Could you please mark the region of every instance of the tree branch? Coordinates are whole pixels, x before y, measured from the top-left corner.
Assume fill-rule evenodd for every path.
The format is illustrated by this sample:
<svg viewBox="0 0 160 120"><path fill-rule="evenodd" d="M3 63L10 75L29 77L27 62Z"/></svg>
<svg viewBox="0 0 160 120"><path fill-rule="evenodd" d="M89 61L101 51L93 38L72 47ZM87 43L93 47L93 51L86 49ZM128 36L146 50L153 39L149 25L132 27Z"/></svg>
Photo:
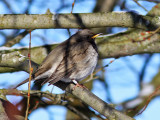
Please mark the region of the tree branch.
<svg viewBox="0 0 160 120"><path fill-rule="evenodd" d="M61 101L65 99L66 101L67 97L65 97L65 94L53 94L47 91L45 92L40 91L36 90L31 90L30 94L32 97L36 97L40 98L44 97L50 99L48 100L52 100L52 104L57 104L66 105ZM11 89L0 89L0 93L6 96L6 95L10 95L23 96L27 98L28 92L27 90L23 90Z"/></svg>
<svg viewBox="0 0 160 120"><path fill-rule="evenodd" d="M87 28L106 27L127 27L134 28L149 29L151 30L160 27L160 21L159 17L153 17L138 15L137 13L131 12L111 12L107 13L103 12L105 13L89 13L69 14L32 14L28 15L24 14L5 14L0 15L0 29L41 29L60 28Z"/></svg>
<svg viewBox="0 0 160 120"><path fill-rule="evenodd" d="M116 58L118 57L132 55L136 54L151 53L155 53L160 52L160 43L159 41L160 35L157 33L148 38L146 37L150 35L150 33L149 31L145 31L132 29L132 30L126 32L122 32L114 35L99 37L96 40L98 46L99 54L99 59L109 58L112 57ZM12 48L14 49L8 48L3 48L3 46L0 50L0 72L7 71L15 71L22 70L26 71L29 69L27 65L28 65L28 61L26 57L27 55L28 48L17 48L19 49ZM52 45L48 45L37 47L33 47L32 50L32 58L34 69L36 69L38 65L36 63L40 64L43 60L48 54L48 50L50 50L54 48L58 44L54 44Z"/></svg>
<svg viewBox="0 0 160 120"><path fill-rule="evenodd" d="M6 45L3 46L10 47L14 45L14 44L19 43L21 39L22 39L29 33L28 30L25 30L25 31L16 36L15 38L11 40L4 44Z"/></svg>
<svg viewBox="0 0 160 120"><path fill-rule="evenodd" d="M108 118L110 120L114 120L112 119L119 120L134 120L134 119L126 115L125 114L118 111L113 108L114 107L108 106L110 105L106 103L96 96L91 92L86 89L81 88L79 87L75 87L75 85L74 84L70 84L66 87L65 91L70 93L77 97L77 98L81 100L88 105L97 111L101 114Z"/></svg>
<svg viewBox="0 0 160 120"><path fill-rule="evenodd" d="M101 114L105 116L111 120L113 119L118 120L133 120L133 118L131 118L123 113L120 112L111 107L110 105L106 103L89 91L85 89L79 87L75 87L75 85L71 84L70 84L66 87L65 91L70 93L77 97L77 98L81 100L85 103L93 108ZM41 97L39 98L45 97L51 100L52 100L52 104L61 104L63 103L62 100L66 99L65 95L63 94L53 94L48 92L44 92L33 90L31 92L31 96ZM15 95L27 97L27 91L23 90L9 89L1 89L0 92L1 94L6 95ZM65 89L61 87L60 86L63 84L58 84L61 85L59 86L61 89ZM74 91L73 89L74 87Z"/></svg>

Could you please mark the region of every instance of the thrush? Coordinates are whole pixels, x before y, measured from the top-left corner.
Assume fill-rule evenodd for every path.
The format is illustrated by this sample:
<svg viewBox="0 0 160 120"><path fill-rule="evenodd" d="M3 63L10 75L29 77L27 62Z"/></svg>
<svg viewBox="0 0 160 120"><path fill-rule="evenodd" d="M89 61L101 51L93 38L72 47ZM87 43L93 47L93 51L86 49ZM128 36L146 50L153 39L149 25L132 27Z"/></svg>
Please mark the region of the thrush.
<svg viewBox="0 0 160 120"><path fill-rule="evenodd" d="M98 54L97 47L95 43L95 38L101 34L96 34L91 31L87 29L83 30L79 31L68 39L57 46L56 48L52 50L49 54L44 60L37 70L32 76L32 80L33 79L37 82L41 81L41 85L46 84L44 83L49 83L49 85L54 84L59 81L64 81L62 82L68 83L72 82L78 86L78 82L82 80L92 73L96 66L98 59ZM15 88L27 82L30 79L26 79L26 80L17 85Z"/></svg>

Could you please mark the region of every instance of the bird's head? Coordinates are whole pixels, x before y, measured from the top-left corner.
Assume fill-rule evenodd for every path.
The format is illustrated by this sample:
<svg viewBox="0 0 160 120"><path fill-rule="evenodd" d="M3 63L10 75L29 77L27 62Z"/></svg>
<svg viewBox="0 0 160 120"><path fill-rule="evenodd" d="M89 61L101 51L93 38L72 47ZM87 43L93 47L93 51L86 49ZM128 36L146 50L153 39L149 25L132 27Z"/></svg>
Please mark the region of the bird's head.
<svg viewBox="0 0 160 120"><path fill-rule="evenodd" d="M101 33L97 34L96 34L93 32L87 29L83 29L83 30L77 32L75 35L77 41L84 41L82 40L87 41L85 40L89 41L92 41L97 37L100 35L101 35Z"/></svg>

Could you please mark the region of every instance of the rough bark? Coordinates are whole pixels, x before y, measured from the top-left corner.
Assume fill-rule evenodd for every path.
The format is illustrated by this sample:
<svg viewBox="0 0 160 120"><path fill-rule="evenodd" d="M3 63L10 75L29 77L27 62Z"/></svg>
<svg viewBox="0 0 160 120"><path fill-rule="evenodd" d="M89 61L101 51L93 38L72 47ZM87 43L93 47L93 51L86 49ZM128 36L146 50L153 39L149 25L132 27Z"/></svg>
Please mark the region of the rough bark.
<svg viewBox="0 0 160 120"><path fill-rule="evenodd" d="M153 30L154 29L160 27L160 21L159 17L157 17L143 16L136 13L130 12L111 12L107 13L103 12L101 13L91 13L63 14L40 14L42 15L36 14L32 14L28 15L24 14L5 14L0 15L0 29L40 29L59 28L88 28L107 27L124 27L137 28Z"/></svg>

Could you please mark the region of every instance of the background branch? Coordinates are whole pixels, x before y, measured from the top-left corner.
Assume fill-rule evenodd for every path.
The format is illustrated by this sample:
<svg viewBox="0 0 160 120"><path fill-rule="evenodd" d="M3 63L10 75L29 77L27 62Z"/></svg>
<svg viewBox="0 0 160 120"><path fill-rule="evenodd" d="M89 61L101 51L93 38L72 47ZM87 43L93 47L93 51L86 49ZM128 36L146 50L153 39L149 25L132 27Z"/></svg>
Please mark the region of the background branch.
<svg viewBox="0 0 160 120"><path fill-rule="evenodd" d="M133 12L113 12L107 13L103 12L105 13L92 13L66 14L40 14L42 15L36 14L32 14L28 15L24 14L19 14L13 15L15 14L8 15L10 14L0 15L0 21L1 21L0 25L0 29L40 29L59 28L87 28L106 27L126 27L135 28L148 29L152 30L156 28L160 27L159 22L160 24L160 19L157 17L155 17L143 16Z"/></svg>
<svg viewBox="0 0 160 120"><path fill-rule="evenodd" d="M160 42L159 41L160 35L157 33L153 35L149 38L147 38L148 35L149 37L149 33L148 31L138 30L132 29L132 30L120 33L114 35L99 37L96 40L98 47L100 58L101 59L113 57L115 58L123 56L133 55L136 54L151 53L155 53L160 52L160 48L159 46ZM17 71L17 69L26 71L29 69L27 65L28 61L24 56L27 56L27 49L29 48L24 48L14 49L16 48L10 49L6 49L6 50L2 48L1 50L0 48L0 54L1 58L0 63L0 67L6 67L2 69L0 69L1 70L0 72L7 71L7 69L10 71L11 69L9 69L8 68L8 67L15 68L15 69L11 71ZM34 69L36 69L38 63L39 65L48 54L48 48L54 49L53 48L58 44L54 44L52 45L48 45L37 47L33 47L32 50L32 58ZM145 36L146 38L148 39L144 40ZM137 40L138 42L135 41ZM143 32L143 36L142 34Z"/></svg>

